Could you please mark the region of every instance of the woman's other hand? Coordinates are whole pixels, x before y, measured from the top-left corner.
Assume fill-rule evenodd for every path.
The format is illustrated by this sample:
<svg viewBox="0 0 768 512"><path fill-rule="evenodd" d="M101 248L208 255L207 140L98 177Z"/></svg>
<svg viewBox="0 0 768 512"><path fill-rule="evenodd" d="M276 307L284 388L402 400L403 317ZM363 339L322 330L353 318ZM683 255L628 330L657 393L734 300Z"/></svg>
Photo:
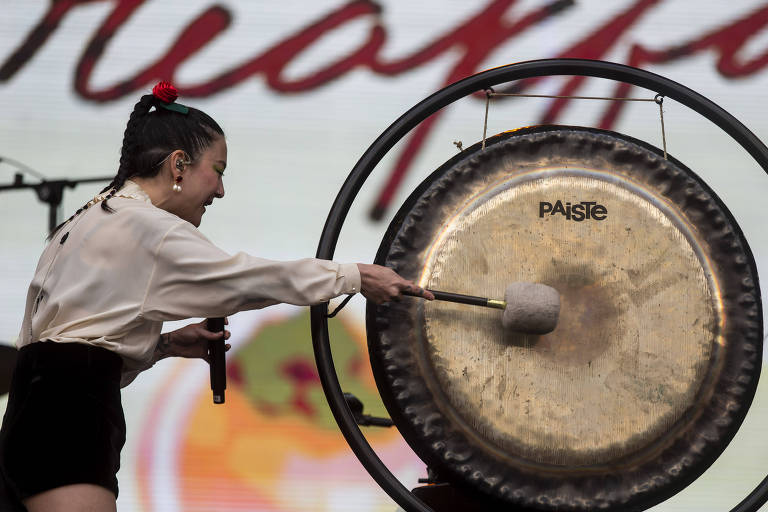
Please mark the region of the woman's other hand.
<svg viewBox="0 0 768 512"><path fill-rule="evenodd" d="M361 280L361 292L367 299L372 301L377 304L393 300L397 300L402 296L404 292L422 297L428 300L434 300L433 294L417 285L411 281L404 279L391 269L380 265L358 263L357 265L360 272Z"/></svg>
<svg viewBox="0 0 768 512"><path fill-rule="evenodd" d="M208 361L208 342L211 341L221 339L221 332L211 332L206 329L206 319L201 322L191 324L171 332L162 334L158 343L156 351L159 359L170 357L201 358ZM229 339L231 332L225 329L224 334L224 340ZM225 348L228 350L232 347L226 343ZM229 321L225 319L225 325Z"/></svg>

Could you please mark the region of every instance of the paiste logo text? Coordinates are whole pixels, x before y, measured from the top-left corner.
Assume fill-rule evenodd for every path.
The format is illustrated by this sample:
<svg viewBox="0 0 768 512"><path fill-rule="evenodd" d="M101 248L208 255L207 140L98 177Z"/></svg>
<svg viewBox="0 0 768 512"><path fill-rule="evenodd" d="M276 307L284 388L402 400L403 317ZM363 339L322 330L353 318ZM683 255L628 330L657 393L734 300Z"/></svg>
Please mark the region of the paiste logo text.
<svg viewBox="0 0 768 512"><path fill-rule="evenodd" d="M583 201L573 204L569 202L564 203L558 199L554 203L543 201L539 203L539 217L542 218L546 215L553 216L558 214L563 216L568 220L579 222L586 220L592 220L601 221L607 218L608 212L606 207L594 201Z"/></svg>

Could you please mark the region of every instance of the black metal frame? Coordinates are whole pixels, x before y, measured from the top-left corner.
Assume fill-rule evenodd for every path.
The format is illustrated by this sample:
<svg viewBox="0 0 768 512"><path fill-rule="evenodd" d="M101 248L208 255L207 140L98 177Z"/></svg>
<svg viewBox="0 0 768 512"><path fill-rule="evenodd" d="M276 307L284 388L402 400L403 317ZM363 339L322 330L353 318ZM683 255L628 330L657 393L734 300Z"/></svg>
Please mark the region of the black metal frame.
<svg viewBox="0 0 768 512"><path fill-rule="evenodd" d="M589 76L623 82L643 88L670 98L692 109L719 127L744 148L768 174L768 149L756 136L731 114L700 94L678 83L653 73L624 65L609 62L577 59L552 59L523 62L499 67L469 77L443 88L414 106L388 127L365 152L349 174L332 206L322 232L316 256L325 259L332 259L344 221L360 189L379 162L393 146L426 118L459 99L502 83L539 76ZM327 304L311 307L311 328L315 357L324 392L337 423L347 442L364 467L384 491L407 512L435 512L406 489L381 461L363 435L346 403L333 362L328 331ZM768 475L739 505L730 512L756 512L768 499Z"/></svg>

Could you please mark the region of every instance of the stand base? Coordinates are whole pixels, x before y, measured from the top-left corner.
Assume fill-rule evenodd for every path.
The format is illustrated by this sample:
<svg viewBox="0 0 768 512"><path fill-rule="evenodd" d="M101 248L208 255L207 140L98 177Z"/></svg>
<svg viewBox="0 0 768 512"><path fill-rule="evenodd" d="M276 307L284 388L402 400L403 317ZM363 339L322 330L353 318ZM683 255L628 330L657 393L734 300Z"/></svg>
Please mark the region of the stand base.
<svg viewBox="0 0 768 512"><path fill-rule="evenodd" d="M501 503L492 499L455 486L449 483L437 483L414 488L412 493L436 512L531 512L531 509L516 507L512 505Z"/></svg>

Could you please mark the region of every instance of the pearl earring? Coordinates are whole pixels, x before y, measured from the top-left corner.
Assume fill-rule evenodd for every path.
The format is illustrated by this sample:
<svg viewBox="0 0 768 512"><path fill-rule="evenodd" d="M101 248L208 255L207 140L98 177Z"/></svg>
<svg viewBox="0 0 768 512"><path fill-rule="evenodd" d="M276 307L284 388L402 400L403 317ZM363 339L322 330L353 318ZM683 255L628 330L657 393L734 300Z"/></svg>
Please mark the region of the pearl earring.
<svg viewBox="0 0 768 512"><path fill-rule="evenodd" d="M178 193L182 191L181 185L180 184L182 180L183 179L181 175L180 175L175 178L175 182L172 186L172 190L177 193Z"/></svg>

